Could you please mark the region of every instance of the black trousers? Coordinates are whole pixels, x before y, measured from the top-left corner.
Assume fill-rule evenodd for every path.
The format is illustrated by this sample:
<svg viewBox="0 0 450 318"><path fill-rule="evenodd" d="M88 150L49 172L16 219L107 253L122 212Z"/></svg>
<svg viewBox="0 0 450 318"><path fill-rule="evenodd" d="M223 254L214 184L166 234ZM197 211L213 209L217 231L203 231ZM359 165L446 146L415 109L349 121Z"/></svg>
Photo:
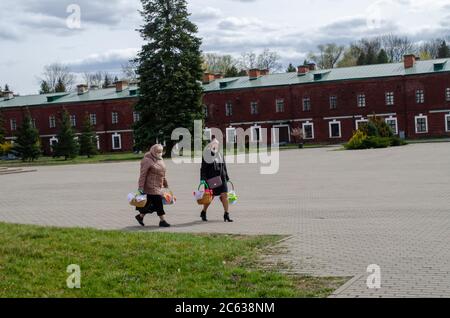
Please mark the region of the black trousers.
<svg viewBox="0 0 450 318"><path fill-rule="evenodd" d="M155 212L157 212L157 216L161 216L165 215L164 207L163 205L162 196L158 195L147 195L147 203L145 207L143 208L136 208L137 211L142 214L151 214Z"/></svg>

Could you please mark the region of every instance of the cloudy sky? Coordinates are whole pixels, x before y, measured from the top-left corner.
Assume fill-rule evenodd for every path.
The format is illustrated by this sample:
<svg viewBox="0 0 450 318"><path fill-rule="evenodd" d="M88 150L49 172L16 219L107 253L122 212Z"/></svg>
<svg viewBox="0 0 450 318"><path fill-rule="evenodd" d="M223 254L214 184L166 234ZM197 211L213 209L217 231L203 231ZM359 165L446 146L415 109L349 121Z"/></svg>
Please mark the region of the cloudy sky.
<svg viewBox="0 0 450 318"><path fill-rule="evenodd" d="M238 56L245 51L261 51L265 48L278 51L284 64L291 62L295 64L301 63L307 54L319 44L333 42L345 44L363 37L388 33L407 35L417 41L450 35L450 0L240 0L188 0L192 20L199 25L199 34L203 39L203 51L232 54ZM139 14L140 0L2 0L2 9L0 13L0 85L7 83L14 92L24 95L38 93L38 80L44 65L54 62L68 63L74 72L97 71L120 72L121 65L136 54L142 44L140 36L135 30L142 22ZM71 3L80 7L81 23L80 28L73 28L74 16Z"/></svg>

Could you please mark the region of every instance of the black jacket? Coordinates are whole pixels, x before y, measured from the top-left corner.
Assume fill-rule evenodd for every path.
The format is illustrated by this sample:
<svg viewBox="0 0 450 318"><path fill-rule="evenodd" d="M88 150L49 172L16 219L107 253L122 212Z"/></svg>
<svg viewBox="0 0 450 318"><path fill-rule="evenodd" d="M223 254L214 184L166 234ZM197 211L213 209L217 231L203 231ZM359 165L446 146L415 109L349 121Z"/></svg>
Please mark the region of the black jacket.
<svg viewBox="0 0 450 318"><path fill-rule="evenodd" d="M202 158L201 173L201 180L205 180L206 181L209 179L219 176L221 176L223 183L225 183L229 181L230 180L228 174L226 165L224 157L221 153L215 153L217 154L213 155L214 161L213 163L208 163L206 162L204 157Z"/></svg>

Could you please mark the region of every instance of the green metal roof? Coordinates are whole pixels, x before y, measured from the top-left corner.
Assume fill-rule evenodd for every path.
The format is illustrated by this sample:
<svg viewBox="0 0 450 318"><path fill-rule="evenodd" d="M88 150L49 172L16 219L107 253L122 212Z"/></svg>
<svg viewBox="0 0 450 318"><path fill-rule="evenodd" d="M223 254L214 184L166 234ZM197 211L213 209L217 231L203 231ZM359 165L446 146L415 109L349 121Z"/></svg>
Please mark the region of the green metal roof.
<svg viewBox="0 0 450 318"><path fill-rule="evenodd" d="M295 72L291 73L273 74L262 76L257 79L250 80L248 76L214 80L213 82L203 85L205 92L222 91L241 89L247 89L260 87L283 86L338 81L387 77L405 76L444 72L450 72L450 59L440 59L438 60L417 61L414 67L409 69L404 69L404 63L381 64L330 69L328 70L316 70L300 76Z"/></svg>
<svg viewBox="0 0 450 318"><path fill-rule="evenodd" d="M130 95L130 91L139 89L137 86L131 86L121 92L116 92L116 88L111 88L91 90L81 95L76 92L66 93L55 93L38 95L16 96L9 100L4 100L0 96L0 108L20 107L24 107L42 105L51 105L65 103L77 103L97 101L131 98L136 98L136 95Z"/></svg>

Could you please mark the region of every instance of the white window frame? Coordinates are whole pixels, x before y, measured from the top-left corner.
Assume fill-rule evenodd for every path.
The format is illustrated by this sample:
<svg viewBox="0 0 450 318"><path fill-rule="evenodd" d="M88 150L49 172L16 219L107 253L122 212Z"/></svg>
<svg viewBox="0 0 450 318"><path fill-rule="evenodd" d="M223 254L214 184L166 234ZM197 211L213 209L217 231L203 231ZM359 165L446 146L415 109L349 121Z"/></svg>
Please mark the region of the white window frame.
<svg viewBox="0 0 450 318"><path fill-rule="evenodd" d="M449 122L450 118L450 114L446 114L448 115L445 115L445 122L446 132L450 132L450 127Z"/></svg>
<svg viewBox="0 0 450 318"><path fill-rule="evenodd" d="M50 138L49 142L51 150L53 151L54 150L54 146L53 143L56 143L56 145L59 141L57 137L53 136L54 137Z"/></svg>
<svg viewBox="0 0 450 318"><path fill-rule="evenodd" d="M428 116L420 114L419 116L415 116L415 130L416 134L424 134L428 133L429 128L428 125ZM426 131L419 132L418 129L418 119L425 119Z"/></svg>
<svg viewBox="0 0 450 318"><path fill-rule="evenodd" d="M446 88L446 101L450 102L450 88Z"/></svg>
<svg viewBox="0 0 450 318"><path fill-rule="evenodd" d="M395 104L395 92L390 91L385 93L385 97L386 105L389 106L394 106Z"/></svg>
<svg viewBox="0 0 450 318"><path fill-rule="evenodd" d="M10 119L10 130L12 131L16 131L17 129L17 120L15 118L11 118L13 119Z"/></svg>
<svg viewBox="0 0 450 318"><path fill-rule="evenodd" d="M71 127L73 128L76 127L76 115L70 115L69 119L70 118Z"/></svg>
<svg viewBox="0 0 450 318"><path fill-rule="evenodd" d="M118 112L112 112L112 124L118 124L119 122L119 116Z"/></svg>
<svg viewBox="0 0 450 318"><path fill-rule="evenodd" d="M121 134L117 133L115 133L111 135L112 141L112 149L115 150L120 150L122 149L122 145ZM115 147L114 138L117 137L119 138L119 147Z"/></svg>
<svg viewBox="0 0 450 318"><path fill-rule="evenodd" d="M133 111L133 122L135 123L139 121L140 119L140 113L136 111Z"/></svg>
<svg viewBox="0 0 450 318"><path fill-rule="evenodd" d="M366 95L363 93L359 93L361 94L357 94L357 104L359 108L365 108L367 106Z"/></svg>
<svg viewBox="0 0 450 318"><path fill-rule="evenodd" d="M31 121L32 128L36 129L37 127L36 119L34 118L32 118Z"/></svg>
<svg viewBox="0 0 450 318"><path fill-rule="evenodd" d="M303 135L303 139L307 140L311 140L315 139L314 125L315 124L308 121L304 123L303 123L302 127ZM311 126L312 128L312 138L308 138L306 137L305 126Z"/></svg>
<svg viewBox="0 0 450 318"><path fill-rule="evenodd" d="M370 121L367 119L359 119L355 121L356 125L356 130L358 130L361 123L367 123Z"/></svg>
<svg viewBox="0 0 450 318"><path fill-rule="evenodd" d="M261 134L262 127L257 125L251 127L251 142L260 142L261 140L262 135ZM255 132L257 128L259 130L259 134L260 140L255 140Z"/></svg>
<svg viewBox="0 0 450 318"><path fill-rule="evenodd" d="M399 131L398 126L398 121L397 117L392 117L392 116L388 118L385 118L385 123L389 125L390 126L388 122L390 121L394 121L395 123L396 130L394 131L393 131L395 135L398 135Z"/></svg>
<svg viewBox="0 0 450 318"><path fill-rule="evenodd" d="M100 137L101 136L97 135L94 137L96 138L96 142L97 150L100 150Z"/></svg>
<svg viewBox="0 0 450 318"><path fill-rule="evenodd" d="M233 144L237 143L237 141L236 128L230 127L226 129L226 142L229 144ZM233 141L230 141L230 132L232 131L234 135Z"/></svg>
<svg viewBox="0 0 450 318"><path fill-rule="evenodd" d="M259 114L259 103L255 101L254 101L250 103L250 111L251 115L255 115ZM256 109L256 111L253 110Z"/></svg>
<svg viewBox="0 0 450 318"><path fill-rule="evenodd" d="M226 117L231 117L233 114L233 103L229 101L227 103L226 101L225 108L225 113Z"/></svg>
<svg viewBox="0 0 450 318"><path fill-rule="evenodd" d="M342 138L342 125L341 121L334 120L329 122L329 138L335 139L339 139ZM332 136L332 130L331 128L333 124L338 124L339 126L339 136Z"/></svg>
<svg viewBox="0 0 450 318"><path fill-rule="evenodd" d="M212 139L212 130L209 128L205 128L204 131L203 136L205 140L211 141ZM209 138L205 136L209 135Z"/></svg>
<svg viewBox="0 0 450 318"><path fill-rule="evenodd" d="M416 92L416 104L424 104L425 102L425 93L424 89L417 89ZM419 92L420 94L420 100L419 97Z"/></svg>
<svg viewBox="0 0 450 318"><path fill-rule="evenodd" d="M277 99L276 100L276 113L284 113L285 111L285 99L281 98Z"/></svg>
<svg viewBox="0 0 450 318"><path fill-rule="evenodd" d="M204 114L205 118L209 118L209 110L208 105L203 105Z"/></svg>
<svg viewBox="0 0 450 318"><path fill-rule="evenodd" d="M96 113L90 113L89 116L90 117L90 121L91 125L95 126L96 124L97 126L97 118Z"/></svg>
<svg viewBox="0 0 450 318"><path fill-rule="evenodd" d="M312 110L312 106L311 99L309 96L305 96L304 98L303 96L302 103L302 109L304 112L308 112ZM308 104L308 108L306 108L306 104Z"/></svg>
<svg viewBox="0 0 450 318"><path fill-rule="evenodd" d="M276 129L287 127L288 127L288 143L292 142L291 141L291 132L290 125L286 124L280 124L278 125L273 125L272 128L272 144L278 144L281 142L278 140L276 140ZM261 135L261 130L260 132L260 137ZM275 141L277 142L274 142Z"/></svg>
<svg viewBox="0 0 450 318"><path fill-rule="evenodd" d="M54 115L50 115L52 116L49 116L49 128L56 128L56 117Z"/></svg>
<svg viewBox="0 0 450 318"><path fill-rule="evenodd" d="M337 109L338 99L339 98L335 95L331 95L329 98L329 103L330 109ZM333 99L334 101L334 106L333 103Z"/></svg>

